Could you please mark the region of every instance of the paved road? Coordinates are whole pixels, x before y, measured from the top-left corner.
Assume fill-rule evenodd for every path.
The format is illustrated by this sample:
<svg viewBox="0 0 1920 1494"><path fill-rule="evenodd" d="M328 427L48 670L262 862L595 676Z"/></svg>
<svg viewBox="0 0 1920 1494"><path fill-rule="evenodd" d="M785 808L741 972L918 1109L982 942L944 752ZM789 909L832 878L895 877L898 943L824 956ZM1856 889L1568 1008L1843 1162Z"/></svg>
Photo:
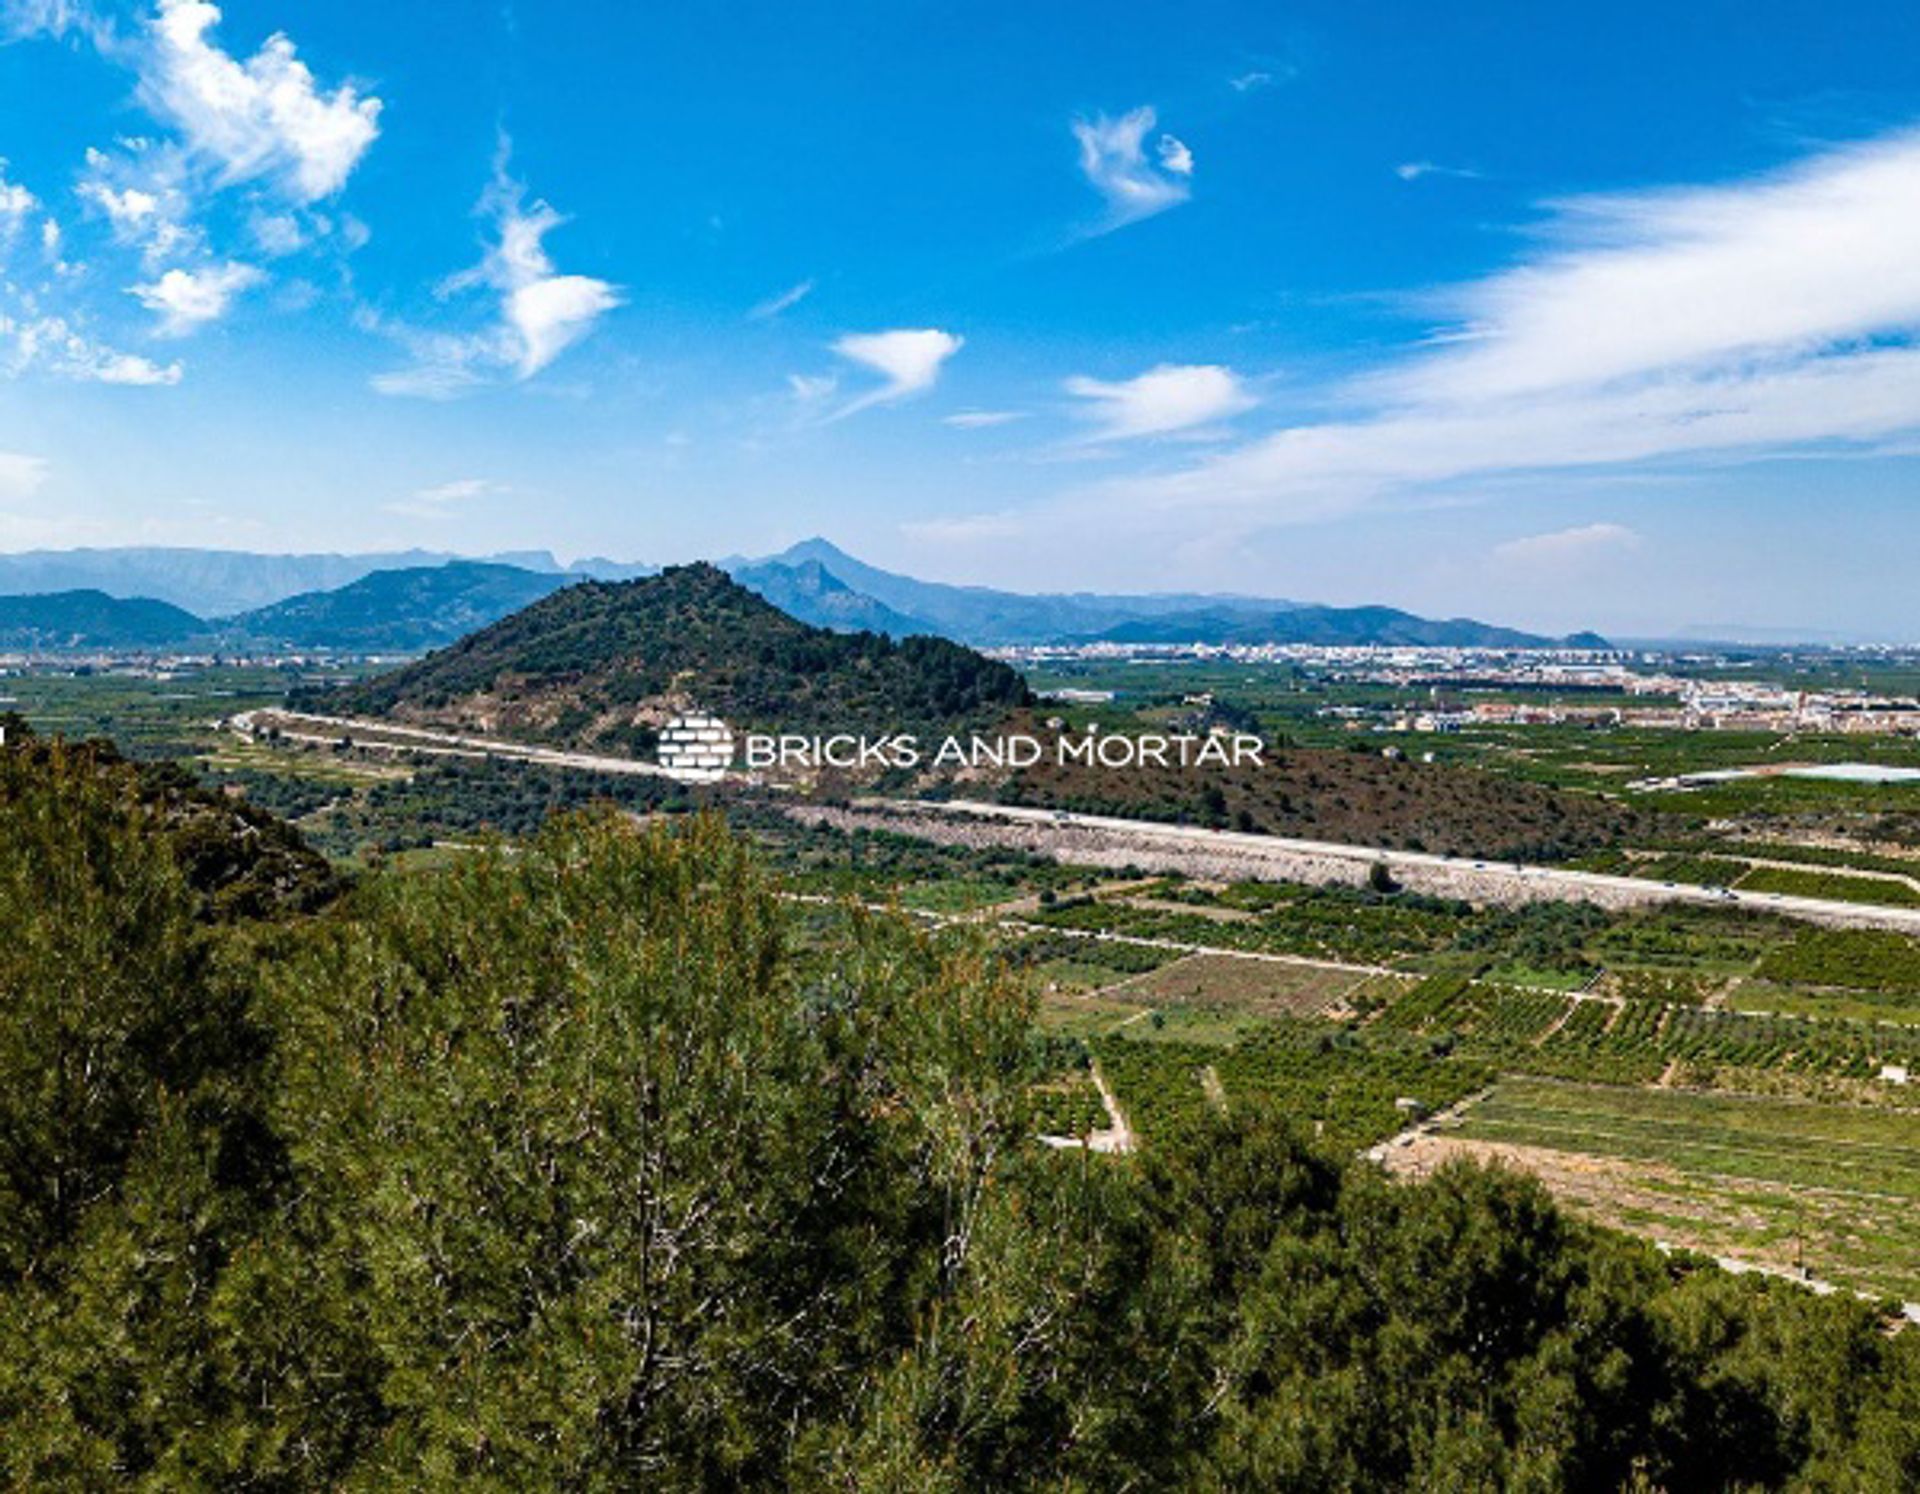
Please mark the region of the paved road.
<svg viewBox="0 0 1920 1494"><path fill-rule="evenodd" d="M898 815L947 817L1022 826L1038 832L1105 832L1203 854L1237 854L1249 858L1294 855L1350 865L1361 878L1377 863L1402 880L1426 881L1453 878L1534 898L1599 899L1637 903L1662 901L1752 909L1821 922L1882 927L1920 935L1920 908L1709 888L1584 871L1448 857L1429 853L1227 831L1016 806L871 798L854 801L857 806ZM344 734L398 739L361 743L435 755L500 757L573 770L666 778L686 782L712 782L712 774L670 768L629 758L583 753L368 720L280 710L263 710L236 715L229 724L250 736L275 726L288 739L330 745Z"/></svg>
<svg viewBox="0 0 1920 1494"><path fill-rule="evenodd" d="M332 746L343 736L354 736L357 745L377 749L403 750L427 755L472 758L496 757L573 770L668 779L681 782L713 782L714 774L698 770L678 769L630 758L581 753L507 741L499 738L444 732L365 719L272 709L242 712L229 719L230 728L253 737L275 728L287 740Z"/></svg>
<svg viewBox="0 0 1920 1494"><path fill-rule="evenodd" d="M1920 934L1920 909L1658 882L1603 873L1443 856L1429 853L1200 828L1020 806L990 805L957 800L940 803L865 798L854 805L882 811L1006 823L1065 832L1103 832L1203 854L1240 854L1251 858L1289 854L1347 863L1362 875L1377 863L1401 880L1410 872L1464 877L1477 882L1505 883L1534 897L1577 899L1598 895L1636 902L1661 901L1751 909L1827 922L1862 923Z"/></svg>

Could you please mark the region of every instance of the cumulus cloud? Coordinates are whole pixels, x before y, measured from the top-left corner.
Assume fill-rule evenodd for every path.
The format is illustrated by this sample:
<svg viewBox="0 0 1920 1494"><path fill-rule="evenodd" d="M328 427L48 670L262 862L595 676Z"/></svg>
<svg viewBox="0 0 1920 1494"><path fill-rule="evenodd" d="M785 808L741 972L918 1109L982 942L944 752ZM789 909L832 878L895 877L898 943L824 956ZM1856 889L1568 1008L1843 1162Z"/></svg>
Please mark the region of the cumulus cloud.
<svg viewBox="0 0 1920 1494"><path fill-rule="evenodd" d="M177 268L168 270L152 282L131 287L130 293L161 318L157 334L169 337L184 336L224 316L237 296L266 278L256 267L232 261L194 271Z"/></svg>
<svg viewBox="0 0 1920 1494"><path fill-rule="evenodd" d="M760 321L773 319L790 309L811 294L817 284L811 277L752 307L747 314L749 320Z"/></svg>
<svg viewBox="0 0 1920 1494"><path fill-rule="evenodd" d="M1081 376L1066 380L1066 391L1087 403L1087 412L1096 423L1095 439L1114 440L1188 432L1222 421L1253 407L1257 402L1230 368L1217 365L1159 365L1132 379L1112 382Z"/></svg>
<svg viewBox="0 0 1920 1494"><path fill-rule="evenodd" d="M140 231L158 217L159 201L157 195L135 188L116 189L101 181L90 179L80 183L76 190L79 196L103 211L114 228L125 235Z"/></svg>
<svg viewBox="0 0 1920 1494"><path fill-rule="evenodd" d="M499 318L492 327L465 334L426 333L375 321L410 347L416 366L376 377L374 387L384 393L446 397L503 373L519 381L533 377L591 331L602 315L624 303L618 288L600 278L559 273L543 244L547 235L568 220L543 201L525 202L525 186L506 175L507 143L503 140L494 180L480 200L479 212L493 220L498 237L478 264L443 280L438 293L447 300L478 289L494 293Z"/></svg>
<svg viewBox="0 0 1920 1494"><path fill-rule="evenodd" d="M1530 571L1571 567L1601 556L1617 554L1635 549L1641 542L1641 536L1630 527L1610 522L1595 523L1507 540L1493 547L1492 556L1501 565Z"/></svg>
<svg viewBox="0 0 1920 1494"><path fill-rule="evenodd" d="M7 164L4 158L0 158L0 232L9 232L18 225L19 221L38 206L37 198L25 187L6 178Z"/></svg>
<svg viewBox="0 0 1920 1494"><path fill-rule="evenodd" d="M945 362L963 347L964 338L938 329L898 329L843 336L833 344L833 350L844 358L880 374L883 383L836 411L836 420L876 405L894 402L932 389Z"/></svg>
<svg viewBox="0 0 1920 1494"><path fill-rule="evenodd" d="M155 113L177 126L191 149L215 161L227 180L269 179L294 200L308 204L338 193L377 135L381 99L363 96L349 83L324 91L284 33L272 34L254 56L242 62L221 49L208 35L222 18L218 7L204 0L162 0L149 28L150 45L140 61L142 98Z"/></svg>
<svg viewBox="0 0 1920 1494"><path fill-rule="evenodd" d="M1080 168L1087 181L1106 201L1108 212L1105 230L1133 223L1187 201L1194 161L1190 150L1172 135L1163 135L1157 145L1158 165L1145 156L1145 139L1158 123L1155 109L1143 105L1115 119L1105 115L1073 122L1071 128L1080 148Z"/></svg>
<svg viewBox="0 0 1920 1494"><path fill-rule="evenodd" d="M1514 267L1434 298L1441 320L1423 347L1334 393L1339 417L1280 430L1173 474L1137 479L1125 488L1148 507L1234 506L1275 521L1341 512L1385 494L1493 474L1673 461L1710 455L1723 459L1874 442L1920 430L1920 169L1920 131L1907 133L1818 155L1778 173L1725 186L1644 192L1561 203L1539 244Z"/></svg>

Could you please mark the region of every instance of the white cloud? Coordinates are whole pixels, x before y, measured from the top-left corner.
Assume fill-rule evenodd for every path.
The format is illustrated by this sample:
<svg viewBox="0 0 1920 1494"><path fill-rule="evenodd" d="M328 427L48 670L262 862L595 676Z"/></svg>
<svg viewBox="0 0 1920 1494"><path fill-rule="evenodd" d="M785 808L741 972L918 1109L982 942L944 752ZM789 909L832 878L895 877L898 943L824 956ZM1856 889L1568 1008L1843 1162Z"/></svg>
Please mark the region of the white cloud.
<svg viewBox="0 0 1920 1494"><path fill-rule="evenodd" d="M1631 551L1641 544L1641 536L1629 527L1613 522L1597 522L1552 532L1516 538L1493 546L1492 557L1501 565L1529 571L1566 568L1605 555Z"/></svg>
<svg viewBox="0 0 1920 1494"><path fill-rule="evenodd" d="M1065 381L1066 392L1088 402L1088 412L1097 423L1096 439L1124 439L1191 431L1232 417L1258 403L1231 369L1217 365L1160 365L1130 380L1109 382L1078 375Z"/></svg>
<svg viewBox="0 0 1920 1494"><path fill-rule="evenodd" d="M1818 155L1786 171L1729 186L1650 192L1561 203L1549 236L1517 266L1434 299L1448 318L1426 348L1335 393L1345 416L1281 430L1181 471L1124 485L1146 507L1231 506L1277 521L1328 515L1394 492L1495 474L1714 457L1738 459L1875 441L1920 430L1920 168L1920 131Z"/></svg>
<svg viewBox="0 0 1920 1494"><path fill-rule="evenodd" d="M795 306L815 289L816 280L809 278L794 285L785 291L755 305L747 314L748 320L759 321L772 319Z"/></svg>
<svg viewBox="0 0 1920 1494"><path fill-rule="evenodd" d="M10 232L17 227L19 222L38 205L37 199L26 187L6 179L7 161L0 157L0 232Z"/></svg>
<svg viewBox="0 0 1920 1494"><path fill-rule="evenodd" d="M1271 85L1276 80L1271 72L1256 69L1229 79L1229 86L1236 92L1245 93Z"/></svg>
<svg viewBox="0 0 1920 1494"><path fill-rule="evenodd" d="M1481 175L1478 171L1468 168L1444 166L1425 159L1405 162L1394 167L1394 173L1401 181L1412 182L1431 176L1437 176L1464 179L1476 179Z"/></svg>
<svg viewBox="0 0 1920 1494"><path fill-rule="evenodd" d="M499 484L483 478L462 478L417 490L405 498L386 505L387 512L406 516L428 519L450 518L455 507L479 497L505 490Z"/></svg>
<svg viewBox="0 0 1920 1494"><path fill-rule="evenodd" d="M544 246L545 236L567 220L542 200L524 206L525 187L506 175L507 142L503 139L493 181L482 197L478 210L494 219L499 237L478 265L447 278L438 289L443 300L477 288L497 292L499 321L491 328L468 334L431 334L375 323L409 345L417 366L377 376L373 383L379 392L445 398L486 381L489 375L504 372L521 381L532 377L592 330L602 315L624 303L618 288L602 279L558 273Z"/></svg>
<svg viewBox="0 0 1920 1494"><path fill-rule="evenodd" d="M884 383L841 408L833 418L841 418L876 405L889 403L928 391L936 383L942 366L964 345L963 337L937 329L898 329L873 333L844 335L833 344L834 352L881 375Z"/></svg>
<svg viewBox="0 0 1920 1494"><path fill-rule="evenodd" d="M283 257L297 252L307 244L307 237L298 219L291 213L256 213L249 220L249 230L257 247L265 254L276 257Z"/></svg>
<svg viewBox="0 0 1920 1494"><path fill-rule="evenodd" d="M178 148L138 138L120 140L117 155L92 147L85 154L87 173L76 187L76 195L107 219L116 242L138 246L150 268L205 251L205 234L190 222L194 212L193 188L185 160Z"/></svg>
<svg viewBox="0 0 1920 1494"><path fill-rule="evenodd" d="M93 349L86 362L68 365L74 376L108 384L145 387L169 387L179 383L183 375L183 366L178 360L162 366L141 355L114 352L106 349Z"/></svg>
<svg viewBox="0 0 1920 1494"><path fill-rule="evenodd" d="M794 373L787 376L790 391L796 401L806 405L816 405L831 397L838 389L838 377L831 375L812 376Z"/></svg>
<svg viewBox="0 0 1920 1494"><path fill-rule="evenodd" d="M1109 210L1107 229L1137 222L1188 200L1193 162L1190 150L1171 135L1160 138L1160 166L1146 159L1143 142L1158 120L1154 109L1145 105L1115 119L1103 115L1073 122L1071 129L1080 146L1080 167L1090 185L1105 199Z"/></svg>
<svg viewBox="0 0 1920 1494"><path fill-rule="evenodd" d="M360 95L350 83L323 92L285 33L273 33L254 56L241 63L208 39L221 17L220 9L204 0L162 0L149 26L150 48L140 61L142 97L155 112L178 126L192 150L217 162L227 180L270 179L299 202L313 202L338 192L377 135L381 100Z"/></svg>
<svg viewBox="0 0 1920 1494"><path fill-rule="evenodd" d="M392 396L441 400L454 398L481 385L485 380L470 367L470 358L463 356L439 362L422 362L405 369L383 372L372 377L369 382L376 392Z"/></svg>
<svg viewBox="0 0 1920 1494"><path fill-rule="evenodd" d="M0 312L0 348L7 350L3 372L16 377L37 366L58 376L78 381L133 386L170 386L180 382L184 369L178 361L163 366L139 355L120 352L96 342L62 317L46 315L20 319Z"/></svg>
<svg viewBox="0 0 1920 1494"><path fill-rule="evenodd" d="M599 317L623 302L608 282L580 275L545 275L513 288L507 300L507 316L521 339L516 371L521 379L528 378L553 361L558 355L590 330Z"/></svg>
<svg viewBox="0 0 1920 1494"><path fill-rule="evenodd" d="M942 423L951 427L964 430L992 428L1026 418L1026 412L1006 410L963 410L944 417Z"/></svg>
<svg viewBox="0 0 1920 1494"><path fill-rule="evenodd" d="M115 229L123 234L136 232L155 219L159 208L159 200L154 194L134 188L116 189L99 180L90 179L80 183L76 190L82 199L93 203L104 211Z"/></svg>
<svg viewBox="0 0 1920 1494"><path fill-rule="evenodd" d="M170 337L183 336L225 315L236 296L265 279L264 273L252 266L233 261L192 271L175 268L162 273L155 281L131 287L129 292L162 318L157 334Z"/></svg>

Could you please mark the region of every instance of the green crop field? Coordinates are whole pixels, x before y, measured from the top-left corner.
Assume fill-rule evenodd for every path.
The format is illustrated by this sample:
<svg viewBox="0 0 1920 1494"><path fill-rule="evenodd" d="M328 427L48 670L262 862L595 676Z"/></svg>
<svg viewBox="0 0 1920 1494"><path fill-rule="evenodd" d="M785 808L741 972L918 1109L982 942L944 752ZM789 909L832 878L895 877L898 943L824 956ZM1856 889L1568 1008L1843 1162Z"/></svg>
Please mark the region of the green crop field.
<svg viewBox="0 0 1920 1494"><path fill-rule="evenodd" d="M1867 1291L1920 1300L1920 1236L1911 1227L1920 1205L1920 1112L1804 1103L1789 1100L1570 1083L1538 1078L1508 1078L1446 1130L1449 1137L1628 1164L1616 1173L1547 1164L1542 1175L1604 1219L1698 1248L1790 1267L1802 1257L1813 1274Z"/></svg>

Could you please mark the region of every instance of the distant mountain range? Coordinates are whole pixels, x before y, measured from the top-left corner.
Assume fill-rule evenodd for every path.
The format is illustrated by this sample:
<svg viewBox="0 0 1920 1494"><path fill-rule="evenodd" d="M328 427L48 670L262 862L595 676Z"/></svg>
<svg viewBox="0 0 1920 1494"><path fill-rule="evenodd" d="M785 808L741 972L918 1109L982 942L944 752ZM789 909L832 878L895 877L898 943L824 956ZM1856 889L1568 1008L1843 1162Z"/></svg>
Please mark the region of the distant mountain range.
<svg viewBox="0 0 1920 1494"><path fill-rule="evenodd" d="M942 634L941 627L899 611L872 596L852 588L817 559L803 559L796 563L780 560L732 564L729 569L735 581L791 615L810 624L845 631L869 631L899 637Z"/></svg>
<svg viewBox="0 0 1920 1494"><path fill-rule="evenodd" d="M473 560L420 551L363 555L271 555L172 548L0 554L1 647L98 649L185 646L405 653L439 647L577 582L631 580L655 573L647 565L593 558L562 567L545 551ZM1132 643L1387 645L1486 647L1605 646L1594 633L1556 640L1467 619L1430 620L1388 607L1330 607L1282 600L1178 593L1131 596L1093 593L1028 594L926 581L873 567L817 537L770 557L721 562L738 583L804 623L843 632L868 631L898 638L935 634L974 646L1097 641ZM242 607L192 606L182 598L230 599L238 595L257 599Z"/></svg>
<svg viewBox="0 0 1920 1494"><path fill-rule="evenodd" d="M818 566L848 588L887 607L910 622L911 630L939 633L981 647L1068 640L1089 636L1132 621L1205 609L1272 611L1300 605L1282 600L1183 593L1128 595L1088 593L1026 594L987 588L925 581L872 567L817 536L761 561L727 560L721 566L736 574L771 566Z"/></svg>
<svg viewBox="0 0 1920 1494"><path fill-rule="evenodd" d="M1556 640L1463 618L1432 620L1384 606L1350 607L1300 606L1274 612L1211 609L1129 621L1099 634L1097 641L1133 643L1269 644L1354 645L1520 649L1559 646L1575 648L1606 648L1608 641L1594 633L1580 633Z"/></svg>
<svg viewBox="0 0 1920 1494"><path fill-rule="evenodd" d="M168 602L200 618L227 618L305 593L338 589L374 572L437 566L469 558L439 551L419 550L357 554L275 554L173 547L126 547L57 551L41 550L0 554L0 595L44 594L91 588L119 598L150 598ZM590 558L563 568L548 551L528 551L482 557L489 562L566 577L617 580L651 573L654 567Z"/></svg>

